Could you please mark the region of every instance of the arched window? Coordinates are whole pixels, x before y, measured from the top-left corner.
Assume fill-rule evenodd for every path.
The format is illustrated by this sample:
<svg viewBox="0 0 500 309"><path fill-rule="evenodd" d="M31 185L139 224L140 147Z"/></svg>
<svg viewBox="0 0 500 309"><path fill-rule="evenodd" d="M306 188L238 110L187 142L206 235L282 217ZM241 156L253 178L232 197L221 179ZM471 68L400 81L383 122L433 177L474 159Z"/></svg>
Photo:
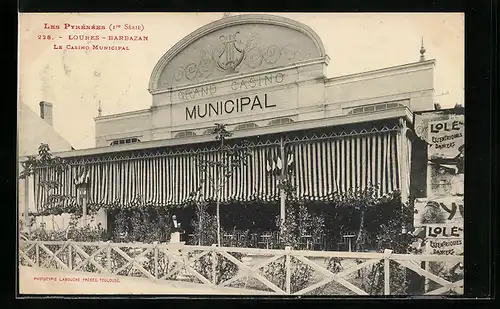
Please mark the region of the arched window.
<svg viewBox="0 0 500 309"><path fill-rule="evenodd" d="M286 117L282 118L275 119L269 122L268 126L280 125L285 124L292 123L294 122L293 119Z"/></svg>
<svg viewBox="0 0 500 309"><path fill-rule="evenodd" d="M259 126L254 123L244 123L242 124L241 124L235 127L234 131L249 129L253 128L257 128Z"/></svg>
<svg viewBox="0 0 500 309"><path fill-rule="evenodd" d="M127 138L115 140L110 143L110 146L124 144L135 143L140 142L140 139L133 137L135 138Z"/></svg>
<svg viewBox="0 0 500 309"><path fill-rule="evenodd" d="M178 133L175 136L175 138L182 138L187 137L196 136L196 134L194 132L190 131L182 131Z"/></svg>

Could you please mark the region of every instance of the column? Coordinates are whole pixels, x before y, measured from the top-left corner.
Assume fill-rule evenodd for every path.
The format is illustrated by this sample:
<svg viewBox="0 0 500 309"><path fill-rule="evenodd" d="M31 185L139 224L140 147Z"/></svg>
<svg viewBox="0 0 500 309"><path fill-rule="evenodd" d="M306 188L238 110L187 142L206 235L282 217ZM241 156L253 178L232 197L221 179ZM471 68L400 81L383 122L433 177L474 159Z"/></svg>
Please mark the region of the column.
<svg viewBox="0 0 500 309"><path fill-rule="evenodd" d="M281 175L280 180L281 184L280 193L280 214L281 222L283 223L285 222L286 212L286 193L282 185L283 185L286 180L286 171L288 162L286 157L284 143L283 137L281 137L280 142L281 159L282 163Z"/></svg>
<svg viewBox="0 0 500 309"><path fill-rule="evenodd" d="M408 128L407 127L406 120L400 117L399 121L400 129L397 136L398 140L399 147L398 151L399 153L398 157L400 169L399 168L400 173L400 177L401 185L400 183L401 195L401 199L403 203L407 203L409 196L409 184L408 157L410 154L408 150L407 143L407 136L406 136Z"/></svg>
<svg viewBox="0 0 500 309"><path fill-rule="evenodd" d="M25 193L24 200L24 230L30 232L29 212L29 176L24 179Z"/></svg>

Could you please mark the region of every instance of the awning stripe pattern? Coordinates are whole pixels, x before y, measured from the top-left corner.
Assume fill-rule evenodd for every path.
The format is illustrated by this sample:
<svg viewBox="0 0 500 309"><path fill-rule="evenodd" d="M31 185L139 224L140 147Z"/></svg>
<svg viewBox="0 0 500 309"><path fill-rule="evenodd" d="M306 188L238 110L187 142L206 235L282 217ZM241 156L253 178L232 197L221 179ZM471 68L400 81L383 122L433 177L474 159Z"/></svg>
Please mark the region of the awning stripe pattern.
<svg viewBox="0 0 500 309"><path fill-rule="evenodd" d="M288 141L285 147L285 155L287 159L279 162L291 162L291 183L296 186L296 198L310 200L328 200L336 192L343 192L357 188L362 189L372 185L379 185L381 195L401 188L400 178L401 147L411 147L411 141L401 143L397 130L298 142ZM161 207L182 205L189 200L196 199L216 200L216 187L212 185L217 180L217 171L215 167L208 168L207 173L203 174L197 163L199 159L212 160L221 160L221 155L213 151L205 151L200 153L192 153L145 157L135 159L90 163L85 166L89 172L89 204L105 206L128 207L132 205L148 205ZM246 165L242 163L225 183L220 191L220 202L261 200L266 201L279 200L279 173L269 173L269 161L269 156L281 156L280 144L269 145L251 145L251 155L247 158ZM43 205L49 193L38 185L44 180L57 178L63 185L53 190L52 194L76 196L77 188L74 180L82 166L72 165L70 169L61 175L57 175L47 170L42 170L36 175L34 188L38 206ZM194 197L193 193L201 186L200 194ZM42 211L44 207L39 207L37 211Z"/></svg>

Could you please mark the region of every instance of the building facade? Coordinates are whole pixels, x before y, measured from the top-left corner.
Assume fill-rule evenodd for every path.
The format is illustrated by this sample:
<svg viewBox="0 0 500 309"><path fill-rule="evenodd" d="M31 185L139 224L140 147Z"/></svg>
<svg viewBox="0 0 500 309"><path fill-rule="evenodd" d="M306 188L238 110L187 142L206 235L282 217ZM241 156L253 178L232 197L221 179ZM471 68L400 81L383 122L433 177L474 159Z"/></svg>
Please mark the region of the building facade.
<svg viewBox="0 0 500 309"><path fill-rule="evenodd" d="M32 156L38 154L38 147L42 144L48 144L52 152L60 152L71 151L73 148L68 141L63 138L53 127L53 120L52 112L53 106L51 102L42 101L40 104L40 115L38 115L25 104L20 103L18 107L18 123L21 123L18 132L18 156L21 162L28 156ZM34 190L34 181L33 177L18 180L18 207L20 218L28 214L27 211L36 212ZM22 165L19 162L19 173L22 169Z"/></svg>
<svg viewBox="0 0 500 309"><path fill-rule="evenodd" d="M222 191L221 202L279 200L278 176L269 172L278 162L287 162L294 176L291 180L295 186L297 199L328 201L336 192L379 186L379 194L385 194L398 189L406 200L412 189L412 170L417 168L412 162L414 141L413 112L433 109L433 76L435 61L422 59L417 62L339 77L328 77L325 72L330 60L318 35L308 26L286 18L268 15L247 14L227 17L211 23L191 33L166 52L153 69L149 83L152 102L150 109L96 117L96 148L56 154L71 161L72 168L61 176L63 184L59 190L60 194L75 195L77 190L74 179L83 173L88 175L88 205L99 208L149 206L166 207L180 206L193 199L192 193L200 187L203 176L196 163L199 158L216 160L219 155L212 133L215 123L224 123L233 134L227 143L236 148L244 140L250 143L251 155L229 180ZM198 198L213 200L216 192L205 186ZM42 209L46 194L36 191L37 205Z"/></svg>

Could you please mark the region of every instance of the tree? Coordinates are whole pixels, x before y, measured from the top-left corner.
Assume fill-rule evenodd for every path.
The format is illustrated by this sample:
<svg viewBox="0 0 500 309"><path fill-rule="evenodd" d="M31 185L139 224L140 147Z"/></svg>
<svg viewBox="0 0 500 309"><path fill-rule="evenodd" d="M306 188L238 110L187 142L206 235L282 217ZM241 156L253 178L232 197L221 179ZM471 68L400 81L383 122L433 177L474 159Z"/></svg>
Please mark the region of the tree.
<svg viewBox="0 0 500 309"><path fill-rule="evenodd" d="M217 150L220 156L215 160L211 160L202 158L198 158L198 166L204 176L198 189L193 195L197 195L197 200L204 197L201 196L201 192L205 185L211 186L214 189L216 201L217 240L217 243L220 247L221 241L220 236L221 232L220 221L220 213L221 191L233 174L243 165L247 165L247 159L250 155L250 151L248 143L244 142L239 145L230 146L225 143L227 137L229 137L233 134L227 130L225 124L216 124L213 133L215 135L215 139L220 142ZM211 168L215 168L215 175L213 176L207 171ZM198 224L202 225L201 220Z"/></svg>
<svg viewBox="0 0 500 309"><path fill-rule="evenodd" d="M359 218L355 242L355 251L359 251L366 236L366 214L374 209L378 203L377 188L375 185L374 187L370 187L364 190L357 189L353 189L341 194L336 195L336 199L334 203L339 210L343 210L349 212L354 212L350 215L356 214Z"/></svg>
<svg viewBox="0 0 500 309"><path fill-rule="evenodd" d="M49 145L43 143L38 147L38 156L28 156L26 160L21 163L23 169L20 174L19 179L25 179L37 173L43 172L43 170L49 170L54 171L57 176L69 168L70 165L62 158L52 155L50 149ZM46 207L53 207L65 202L70 197L63 195L54 194L54 190L63 185L59 182L51 179L48 176L38 184L44 190L48 192L48 197L46 203Z"/></svg>

